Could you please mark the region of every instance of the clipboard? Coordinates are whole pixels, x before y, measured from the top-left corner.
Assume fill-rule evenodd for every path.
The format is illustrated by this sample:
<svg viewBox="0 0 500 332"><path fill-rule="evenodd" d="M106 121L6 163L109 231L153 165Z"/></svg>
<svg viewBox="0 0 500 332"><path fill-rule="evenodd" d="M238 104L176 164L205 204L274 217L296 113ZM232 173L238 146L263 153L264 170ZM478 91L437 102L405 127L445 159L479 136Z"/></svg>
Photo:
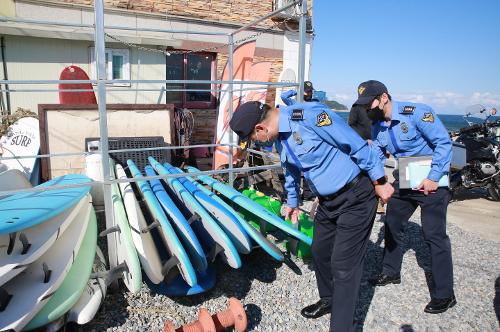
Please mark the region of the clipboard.
<svg viewBox="0 0 500 332"><path fill-rule="evenodd" d="M399 170L398 168L399 181L399 185L400 189L413 189L417 187L428 175L430 171L431 167L432 160L432 156L420 156L416 157L403 157L399 158L398 162ZM449 179L448 175L444 175L439 182L439 187L449 187Z"/></svg>

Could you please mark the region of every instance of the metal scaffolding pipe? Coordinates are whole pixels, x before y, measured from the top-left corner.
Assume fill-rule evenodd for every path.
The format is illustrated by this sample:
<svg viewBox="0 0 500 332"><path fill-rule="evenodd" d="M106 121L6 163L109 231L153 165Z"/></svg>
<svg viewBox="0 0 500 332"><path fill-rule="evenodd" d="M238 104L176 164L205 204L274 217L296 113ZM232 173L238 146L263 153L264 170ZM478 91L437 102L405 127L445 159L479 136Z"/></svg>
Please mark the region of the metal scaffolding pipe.
<svg viewBox="0 0 500 332"><path fill-rule="evenodd" d="M234 79L233 65L234 63L234 50L233 35L228 35L228 59L229 79L232 80ZM234 150L232 145L234 137L233 138L233 133L230 127L228 125L227 129L229 132L229 145L230 143L229 152L229 158L228 162L229 162L228 168L232 171L234 162L233 153ZM231 83L228 87L229 97L228 101L229 101L228 109L229 115L228 121L232 120L233 112L233 101L234 93L233 86ZM234 173L229 173L229 183L232 188L234 185Z"/></svg>
<svg viewBox="0 0 500 332"><path fill-rule="evenodd" d="M110 80L104 79L103 82L107 84L115 83L119 84L140 83L146 83L153 84L151 83L170 84L238 84L251 85L274 86L280 87L281 86L297 86L297 83L285 82L274 82L252 81L217 80ZM0 84L72 84L89 83L96 84L98 80L0 80Z"/></svg>
<svg viewBox="0 0 500 332"><path fill-rule="evenodd" d="M299 82L297 98L297 102L303 102L304 92L305 71L306 37L307 12L307 0L302 0L302 4L300 7L301 9L299 25L299 58L298 65L299 63L298 74Z"/></svg>

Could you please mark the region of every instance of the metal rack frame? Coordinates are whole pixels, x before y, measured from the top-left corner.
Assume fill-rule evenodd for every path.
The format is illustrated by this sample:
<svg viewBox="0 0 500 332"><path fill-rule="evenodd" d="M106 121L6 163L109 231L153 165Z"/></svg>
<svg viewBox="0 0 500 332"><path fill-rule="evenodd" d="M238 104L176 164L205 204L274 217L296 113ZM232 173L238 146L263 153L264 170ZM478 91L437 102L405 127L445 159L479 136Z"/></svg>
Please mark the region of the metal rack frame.
<svg viewBox="0 0 500 332"><path fill-rule="evenodd" d="M121 26L104 26L104 7L103 0L94 0L94 14L95 24L83 24L43 21L5 17L0 17L0 22L24 23L55 26L77 27L94 29L95 53L97 76L97 80L74 80L70 81L50 80L0 80L0 84L11 85L34 84L63 84L86 83L96 84L99 116L99 126L101 142L103 181L94 181L91 185L103 185L104 191L106 226L109 227L113 225L114 217L111 190L111 185L120 182L134 182L138 179L119 180L110 178L109 159L109 152L145 151L149 149L109 150L107 117L106 108L107 83L203 83L216 85L223 84L228 84L229 100L233 100L234 91L242 91L256 88L234 89L233 84L255 85L260 87L273 86L277 87L294 86L298 87L297 101L303 102L305 67L306 28L308 8L307 0L296 0L253 21L237 29L230 33L216 32L191 31L167 29L136 28ZM105 63L105 29L189 34L208 35L221 35L227 37L229 78L233 78L234 46L234 36L239 33L254 28L257 24L282 12L297 5L300 9L299 18L299 52L298 83L292 83L222 80L106 80ZM163 149L173 149L191 147L202 147L229 146L229 163L228 168L224 170L207 171L191 174L194 176L203 174L210 175L228 173L230 184L234 185L234 174L273 168L279 168L280 164L241 168L233 168L233 150L239 147L234 144L233 132L229 130L229 144L210 144L186 146L175 146L167 147ZM19 157L16 159L27 158L42 158L75 155L88 155L88 152L82 152ZM0 197L17 193L27 193L41 191L40 187L29 189L10 191L0 191ZM111 268L115 267L116 248L109 245L112 234L108 236L108 246ZM17 92L43 92L60 91L51 89L8 89L0 91ZM161 179L172 177L182 177L182 174L171 174L139 178L140 180ZM89 184L44 187L43 190L52 190L88 186ZM223 91L215 87L214 89L189 89L193 91ZM233 114L233 103L229 103L229 119ZM95 91L84 89L74 89L74 91ZM110 89L110 91L129 91L121 89ZM14 158L0 158L5 160ZM182 92L187 89L178 89ZM146 91L151 89L141 89Z"/></svg>

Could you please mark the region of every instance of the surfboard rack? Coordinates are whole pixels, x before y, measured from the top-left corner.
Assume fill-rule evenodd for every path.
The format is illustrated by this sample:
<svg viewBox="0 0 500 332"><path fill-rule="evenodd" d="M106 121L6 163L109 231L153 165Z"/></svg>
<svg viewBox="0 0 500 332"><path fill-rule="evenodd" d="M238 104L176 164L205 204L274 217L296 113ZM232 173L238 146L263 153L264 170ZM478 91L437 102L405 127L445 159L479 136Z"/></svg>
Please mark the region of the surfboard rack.
<svg viewBox="0 0 500 332"><path fill-rule="evenodd" d="M30 244L29 242L25 234L26 233L21 232L19 236L19 240L21 241L23 248L21 254L21 255L25 255L29 250L31 246L31 242Z"/></svg>
<svg viewBox="0 0 500 332"><path fill-rule="evenodd" d="M99 237L104 237L108 235L109 234L116 232L120 232L120 229L118 225L114 225L116 226L113 226L104 230L100 233L99 232Z"/></svg>
<svg viewBox="0 0 500 332"><path fill-rule="evenodd" d="M3 312L6 308L12 297L12 295L7 292L3 287L0 287L0 312Z"/></svg>
<svg viewBox="0 0 500 332"><path fill-rule="evenodd" d="M43 283L48 283L50 280L52 272L53 271L49 269L48 265L44 262L43 261L42 267L44 274L44 278Z"/></svg>
<svg viewBox="0 0 500 332"><path fill-rule="evenodd" d="M10 255L12 252L14 248L16 236L18 234L15 232L9 234L9 242L7 250L7 254Z"/></svg>
<svg viewBox="0 0 500 332"><path fill-rule="evenodd" d="M179 264L179 260L177 257L173 256L172 256L163 264L162 269L162 275L167 276L172 268L178 265Z"/></svg>

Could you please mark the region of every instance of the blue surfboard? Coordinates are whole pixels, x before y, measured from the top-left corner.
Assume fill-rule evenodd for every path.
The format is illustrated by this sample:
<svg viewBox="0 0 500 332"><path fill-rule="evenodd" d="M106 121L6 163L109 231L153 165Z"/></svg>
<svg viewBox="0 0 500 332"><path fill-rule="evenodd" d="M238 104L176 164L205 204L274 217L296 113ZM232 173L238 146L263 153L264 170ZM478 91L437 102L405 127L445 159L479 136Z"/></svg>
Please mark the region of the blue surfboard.
<svg viewBox="0 0 500 332"><path fill-rule="evenodd" d="M29 193L22 193L10 196L0 200L0 234L12 233L34 226L52 218L78 203L90 190L91 185L83 187L35 192ZM66 185L86 183L90 184L91 180L86 175L70 174L55 178L36 187L39 188L60 185Z"/></svg>
<svg viewBox="0 0 500 332"><path fill-rule="evenodd" d="M194 232L186 219L182 213L177 207L164 188L160 180L149 180L150 184L154 193L165 212L172 222L172 223L190 258L193 265L197 271L206 271L208 264L204 252ZM157 175L151 166L146 166L145 169L146 175L151 176Z"/></svg>
<svg viewBox="0 0 500 332"><path fill-rule="evenodd" d="M230 266L234 268L241 268L241 259L234 245L224 231L220 227L210 214L193 196L182 184L177 178L167 178L166 181L170 186L172 190L176 192L177 196L190 211L193 215L197 214L200 220L193 222L192 226L195 231L200 241L210 241L212 244L210 249L212 252L208 253L209 259L214 259L218 253L222 253L221 258ZM153 158L149 156L148 160L155 170L162 175L170 174L164 168L164 167Z"/></svg>
<svg viewBox="0 0 500 332"><path fill-rule="evenodd" d="M196 272L198 283L197 285L191 286L187 285L185 281L179 276L174 277L171 281L167 282L163 282L159 284L152 283L149 279L145 279L148 286L152 291L158 294L175 297L182 296L189 296L199 294L207 291L211 289L215 286L216 280L216 276L215 269L210 265L205 272Z"/></svg>
<svg viewBox="0 0 500 332"><path fill-rule="evenodd" d="M224 184L206 175L201 175L196 177L204 183L220 193L235 203L275 226L287 234L303 242L308 245L312 245L312 239L287 223L282 219L277 216L231 187ZM200 172L199 170L193 167L188 167L188 172Z"/></svg>
<svg viewBox="0 0 500 332"><path fill-rule="evenodd" d="M205 209L211 213L215 220L219 222L219 226L224 230L240 253L247 254L251 251L252 244L247 234L239 222L229 210L224 206L199 189L186 178L182 177L183 178L177 178L182 184L197 200ZM170 174L183 174L185 173L176 169L168 163L164 163L163 166Z"/></svg>
<svg viewBox="0 0 500 332"><path fill-rule="evenodd" d="M170 223L147 181L137 181L137 186L144 198L145 202L154 218L159 222L161 231L166 247L169 252L170 256L169 260L171 264L167 261L167 265L173 267L177 266L184 280L191 286L193 286L197 284L196 274L191 262L189 259L187 254ZM127 164L131 173L134 178L144 177L132 160L127 160Z"/></svg>
<svg viewBox="0 0 500 332"><path fill-rule="evenodd" d="M217 195L206 188L201 184L190 177L187 177L187 179L203 192L209 196L227 209L231 213L232 213L255 243L264 249L270 256L279 261L284 261L284 257L283 254L279 248L265 237L264 235L252 226L246 221L229 205ZM177 168L178 171L182 171L181 170Z"/></svg>

